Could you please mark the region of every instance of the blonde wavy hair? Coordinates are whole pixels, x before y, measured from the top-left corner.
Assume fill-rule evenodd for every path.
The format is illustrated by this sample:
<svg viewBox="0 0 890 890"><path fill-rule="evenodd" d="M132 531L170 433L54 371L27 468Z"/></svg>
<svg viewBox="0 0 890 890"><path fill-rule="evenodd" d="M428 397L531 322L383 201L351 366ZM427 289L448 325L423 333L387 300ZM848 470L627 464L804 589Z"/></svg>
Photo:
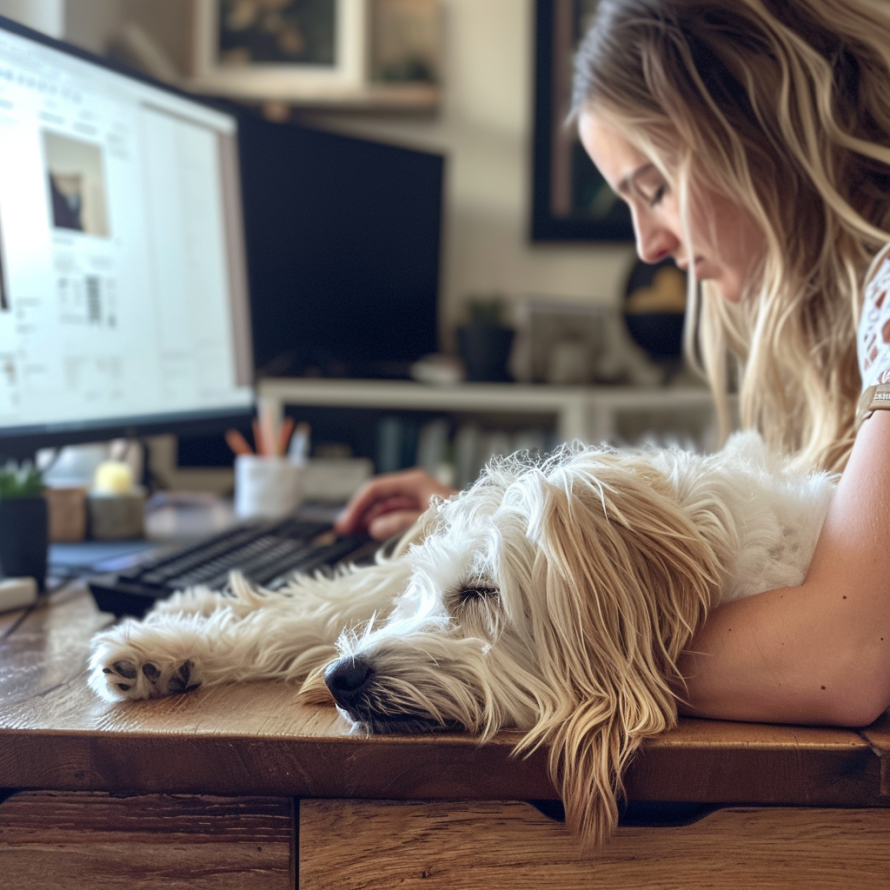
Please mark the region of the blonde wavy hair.
<svg viewBox="0 0 890 890"><path fill-rule="evenodd" d="M577 53L572 114L590 111L615 126L660 169L676 195L689 244L690 210L703 190L725 196L760 226L766 245L742 300L734 305L719 298L709 282L690 282L685 347L691 363L710 381L725 434L730 427L727 391L738 385L742 427L758 429L769 444L808 466L841 471L852 447L854 414L861 386L855 336L865 278L874 255L890 241L890 2L882 0L600 0L594 24Z"/></svg>

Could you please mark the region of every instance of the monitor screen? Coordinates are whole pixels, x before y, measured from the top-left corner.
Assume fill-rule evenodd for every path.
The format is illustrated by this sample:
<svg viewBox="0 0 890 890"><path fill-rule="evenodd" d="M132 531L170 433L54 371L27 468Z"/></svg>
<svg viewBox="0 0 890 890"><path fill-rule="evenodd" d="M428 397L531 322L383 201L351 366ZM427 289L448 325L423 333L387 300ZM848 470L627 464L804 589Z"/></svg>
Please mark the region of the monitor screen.
<svg viewBox="0 0 890 890"><path fill-rule="evenodd" d="M290 123L284 124L244 117L239 128L256 369L261 376L316 376L358 378L408 377L411 363L438 349L438 306L445 158L439 153L372 141Z"/></svg>
<svg viewBox="0 0 890 890"><path fill-rule="evenodd" d="M0 19L0 455L29 452L39 447L132 434L206 428L250 413L253 403L253 366L242 217L236 117L220 109L109 66L101 60Z"/></svg>
<svg viewBox="0 0 890 890"><path fill-rule="evenodd" d="M438 308L445 157L439 153L363 139L292 123L274 123L246 113L239 121L239 143L250 285L254 356L258 375L401 379L409 377L413 361L438 350ZM230 466L232 454L219 436L187 435L178 437L178 466L182 467ZM367 440L366 431L349 412L322 409L312 413L314 428L354 445Z"/></svg>

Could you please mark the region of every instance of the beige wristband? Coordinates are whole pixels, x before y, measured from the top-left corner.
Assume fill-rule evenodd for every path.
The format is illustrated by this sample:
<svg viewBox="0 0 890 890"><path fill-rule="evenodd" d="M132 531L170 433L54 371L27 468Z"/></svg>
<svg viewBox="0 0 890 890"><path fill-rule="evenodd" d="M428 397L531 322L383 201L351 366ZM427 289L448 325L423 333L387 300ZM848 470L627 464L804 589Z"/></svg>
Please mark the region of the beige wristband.
<svg viewBox="0 0 890 890"><path fill-rule="evenodd" d="M872 385L864 390L857 407L855 427L857 431L862 423L871 416L875 410L890 410L890 384Z"/></svg>

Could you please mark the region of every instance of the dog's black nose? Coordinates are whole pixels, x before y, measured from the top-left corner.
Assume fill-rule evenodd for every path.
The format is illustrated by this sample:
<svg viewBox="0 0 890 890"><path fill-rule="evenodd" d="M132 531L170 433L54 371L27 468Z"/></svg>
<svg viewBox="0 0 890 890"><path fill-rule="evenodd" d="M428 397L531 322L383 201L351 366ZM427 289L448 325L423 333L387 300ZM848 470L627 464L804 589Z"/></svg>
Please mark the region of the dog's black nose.
<svg viewBox="0 0 890 890"><path fill-rule="evenodd" d="M329 665L325 671L325 681L331 693L339 704L346 707L353 703L362 691L373 673L370 665L366 660L361 658L345 657Z"/></svg>

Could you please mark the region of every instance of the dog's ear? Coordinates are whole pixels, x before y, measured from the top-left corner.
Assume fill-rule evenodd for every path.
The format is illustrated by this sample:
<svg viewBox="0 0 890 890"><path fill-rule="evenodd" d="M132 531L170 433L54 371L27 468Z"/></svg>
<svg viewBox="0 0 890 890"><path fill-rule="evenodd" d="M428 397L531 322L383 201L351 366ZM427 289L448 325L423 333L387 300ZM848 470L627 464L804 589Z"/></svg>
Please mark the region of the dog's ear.
<svg viewBox="0 0 890 890"><path fill-rule="evenodd" d="M541 604L530 609L533 637L540 647L544 677L559 690L559 711L543 718L525 747L546 743L551 747L551 772L564 797L568 825L590 843L601 843L616 825L624 769L643 740L674 726L677 713L672 685L681 682L675 662L708 611L718 575L715 553L682 510L665 478L645 462L602 453L586 462L574 457L570 466L537 478L538 491L531 498L529 535L537 549L535 576L543 589L534 591Z"/></svg>
<svg viewBox="0 0 890 890"><path fill-rule="evenodd" d="M402 557L412 545L420 543L433 532L439 521L440 500L436 499L417 519L411 526L398 536L392 539L390 543L384 546L385 559Z"/></svg>

